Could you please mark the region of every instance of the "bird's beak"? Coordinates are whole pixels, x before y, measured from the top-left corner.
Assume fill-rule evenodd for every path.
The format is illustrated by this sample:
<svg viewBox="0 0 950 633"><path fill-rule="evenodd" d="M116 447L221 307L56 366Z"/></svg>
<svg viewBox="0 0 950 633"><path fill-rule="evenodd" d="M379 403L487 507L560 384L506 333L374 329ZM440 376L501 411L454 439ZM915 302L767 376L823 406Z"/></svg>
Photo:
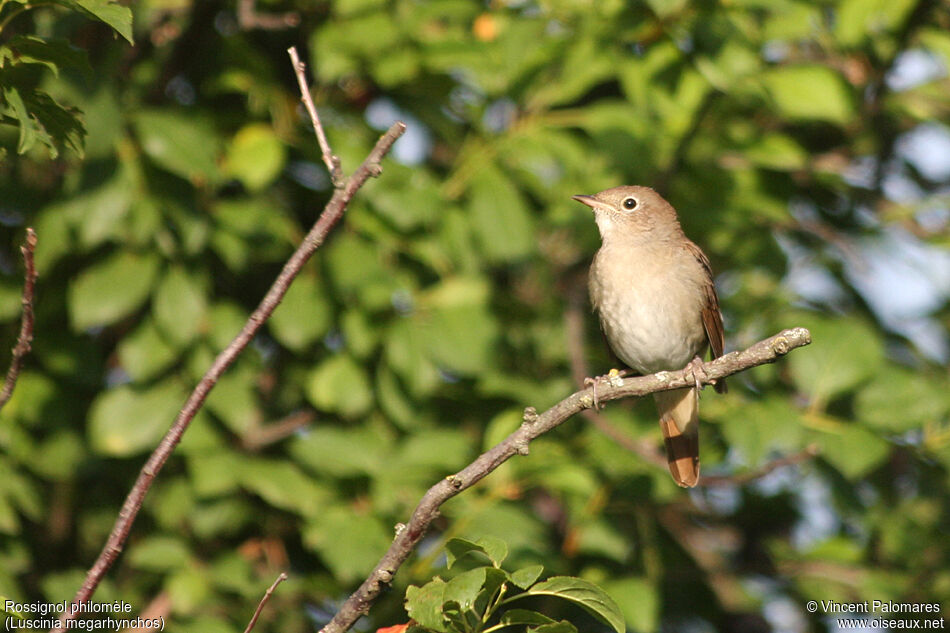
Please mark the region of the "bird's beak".
<svg viewBox="0 0 950 633"><path fill-rule="evenodd" d="M586 205L594 209L597 207L598 202L593 196L589 195L575 195L571 198Z"/></svg>

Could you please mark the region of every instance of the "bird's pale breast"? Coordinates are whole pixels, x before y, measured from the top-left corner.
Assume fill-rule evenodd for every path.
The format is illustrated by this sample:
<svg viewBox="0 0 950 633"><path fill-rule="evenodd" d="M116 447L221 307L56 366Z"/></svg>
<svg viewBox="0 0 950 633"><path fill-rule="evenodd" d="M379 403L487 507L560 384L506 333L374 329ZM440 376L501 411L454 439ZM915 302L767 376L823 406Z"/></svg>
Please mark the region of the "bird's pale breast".
<svg viewBox="0 0 950 633"><path fill-rule="evenodd" d="M592 302L599 313L602 328L614 353L630 367L642 373L679 369L686 365L694 356L702 354L707 344L701 314L704 296L700 285L706 276L699 262L688 253L652 252L657 249L609 248L604 246L596 255L590 272L590 290Z"/></svg>

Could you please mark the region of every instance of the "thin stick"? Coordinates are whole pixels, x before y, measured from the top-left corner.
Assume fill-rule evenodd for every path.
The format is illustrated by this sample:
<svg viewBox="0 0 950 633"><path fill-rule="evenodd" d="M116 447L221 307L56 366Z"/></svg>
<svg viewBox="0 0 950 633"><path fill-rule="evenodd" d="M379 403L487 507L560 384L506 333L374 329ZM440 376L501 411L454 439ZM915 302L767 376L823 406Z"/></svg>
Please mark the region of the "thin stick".
<svg viewBox="0 0 950 633"><path fill-rule="evenodd" d="M277 586L288 578L286 573L282 572L267 590L262 598L246 628L244 633L250 633L254 627L264 607L270 598Z"/></svg>
<svg viewBox="0 0 950 633"><path fill-rule="evenodd" d="M593 406L593 391L589 388L571 395L539 415L531 406L525 410L524 421L518 429L462 470L439 481L428 490L413 512L408 524L400 528L391 546L365 581L344 603L328 624L321 629L321 633L345 633L371 607L383 588L391 582L396 572L422 538L444 502L478 482L514 455L527 455L532 440L558 426L572 416ZM803 327L783 331L740 352L733 352L703 364L704 372L701 380L705 385L751 367L772 362L794 349L811 343L810 333ZM687 369L624 379L617 385L598 385L598 400L604 402L629 397L639 397L655 392L687 387L694 385L694 374Z"/></svg>
<svg viewBox="0 0 950 633"><path fill-rule="evenodd" d="M193 390L174 422L141 470L121 509L105 545L73 600L74 607L88 601L105 575L121 552L146 495L158 473L172 453L219 378L251 341L275 309L306 262L322 244L330 230L338 223L352 198L368 179L381 173L381 161L407 127L401 122L396 122L378 141L362 164L346 182L344 187L335 189L332 197L303 241L284 266L281 272L239 333L215 359L212 365ZM73 607L61 618L54 633L63 633L65 622L76 618L77 610Z"/></svg>
<svg viewBox="0 0 950 633"><path fill-rule="evenodd" d="M11 397L19 375L24 357L31 351L31 344L33 339L34 317L33 305L35 284L37 277L34 261L34 254L37 242L36 232L31 228L26 228L26 241L20 248L25 263L25 279L21 302L22 308L21 328L15 345L12 351L12 359L0 395L0 409L6 404Z"/></svg>
<svg viewBox="0 0 950 633"><path fill-rule="evenodd" d="M733 475L711 475L702 477L699 483L700 487L715 487L739 485L745 484L761 478L782 467L794 465L810 460L820 453L819 445L812 444L800 451L768 462L757 469Z"/></svg>
<svg viewBox="0 0 950 633"><path fill-rule="evenodd" d="M288 52L292 62L299 86L302 101L310 117L322 155L323 160L330 174L333 185L338 189L345 186L340 159L333 154L330 147L318 114L310 93L305 74L305 65L301 62L295 47L290 47Z"/></svg>

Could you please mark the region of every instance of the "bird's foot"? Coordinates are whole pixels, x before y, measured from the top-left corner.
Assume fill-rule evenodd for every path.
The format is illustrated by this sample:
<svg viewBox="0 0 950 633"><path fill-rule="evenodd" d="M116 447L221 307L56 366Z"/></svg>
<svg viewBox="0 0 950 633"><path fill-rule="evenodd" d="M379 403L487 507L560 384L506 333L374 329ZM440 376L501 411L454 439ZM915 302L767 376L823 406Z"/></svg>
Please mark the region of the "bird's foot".
<svg viewBox="0 0 950 633"><path fill-rule="evenodd" d="M606 383L611 386L618 387L623 385L622 378L627 374L626 370L619 370L613 367L607 374L595 377L586 377L583 385L591 387L593 403L593 408L596 410L601 409L598 394L598 385L602 383Z"/></svg>
<svg viewBox="0 0 950 633"><path fill-rule="evenodd" d="M701 391L704 382L710 382L715 383L710 380L704 368L704 363L698 356L694 356L693 360L685 367L692 376L697 392Z"/></svg>

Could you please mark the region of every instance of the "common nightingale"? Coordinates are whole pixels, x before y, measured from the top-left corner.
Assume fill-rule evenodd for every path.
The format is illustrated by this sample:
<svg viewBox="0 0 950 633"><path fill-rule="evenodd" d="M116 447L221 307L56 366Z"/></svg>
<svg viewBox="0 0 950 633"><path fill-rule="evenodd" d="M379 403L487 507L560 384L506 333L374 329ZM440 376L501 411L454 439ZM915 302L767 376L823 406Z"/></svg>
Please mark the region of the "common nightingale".
<svg viewBox="0 0 950 633"><path fill-rule="evenodd" d="M590 296L609 346L618 358L635 371L642 374L681 369L689 363L695 375L701 371L700 355L709 347L713 359L723 354L723 324L709 260L699 247L685 236L673 207L651 188L639 186L620 186L592 195L577 195L572 198L592 208L603 244L594 257L589 276ZM671 473L678 486L694 487L699 479L698 378L694 387L654 393ZM725 381L719 380L715 386L717 391L725 392Z"/></svg>

